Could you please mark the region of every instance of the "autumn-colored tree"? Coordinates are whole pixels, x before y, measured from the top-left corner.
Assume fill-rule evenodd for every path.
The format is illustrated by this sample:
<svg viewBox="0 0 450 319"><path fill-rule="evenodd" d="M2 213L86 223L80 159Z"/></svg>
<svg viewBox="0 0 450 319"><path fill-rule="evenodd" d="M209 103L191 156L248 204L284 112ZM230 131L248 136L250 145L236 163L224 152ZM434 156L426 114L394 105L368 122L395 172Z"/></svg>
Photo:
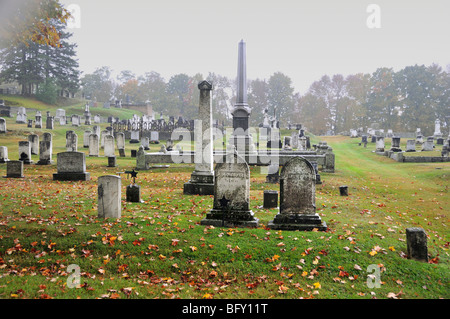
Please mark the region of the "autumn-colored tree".
<svg viewBox="0 0 450 319"><path fill-rule="evenodd" d="M12 44L17 45L20 43L27 45L31 42L38 44L43 44L55 47L61 47L61 35L57 27L58 23L66 24L71 15L62 5L58 0L2 0L0 3L0 48L4 48Z"/></svg>

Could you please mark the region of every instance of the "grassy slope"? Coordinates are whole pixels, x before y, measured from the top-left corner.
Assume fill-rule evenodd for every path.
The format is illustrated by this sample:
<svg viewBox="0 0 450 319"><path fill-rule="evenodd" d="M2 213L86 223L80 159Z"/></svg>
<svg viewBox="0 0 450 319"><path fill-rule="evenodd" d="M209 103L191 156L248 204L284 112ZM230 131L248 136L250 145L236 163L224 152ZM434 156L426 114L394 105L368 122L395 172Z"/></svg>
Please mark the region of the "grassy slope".
<svg viewBox="0 0 450 319"><path fill-rule="evenodd" d="M262 224L259 229L233 229L204 227L198 224L212 205L212 196L186 196L182 194L183 185L189 178L194 166L184 164L139 173L138 182L141 186L144 203L134 204L123 202L122 218L118 220L101 220L97 218L96 182L98 177L131 168L136 164L133 158L118 158L118 168L107 168L106 158L87 158L87 168L93 179L87 182L55 182L50 178L57 166L25 166L25 180L0 179L0 298L98 298L170 298L174 297L189 298L386 298L391 295L400 298L449 298L448 243L448 211L449 163L402 164L371 153L371 143L366 150L354 140L341 137L325 137L336 153L336 173L322 173L323 184L316 187L316 208L330 228L328 232L281 232L269 230L264 227L277 213L277 209L263 210L263 191L267 189L279 190L279 185L266 184L259 167L251 167L251 208ZM405 227L422 226L429 235L429 254L437 263L423 263L402 258L406 250ZM382 268L382 288L367 288L367 266L378 263ZM70 263L80 265L82 275L80 288L71 290L67 286L67 267ZM65 128L56 127L54 154L63 150ZM16 145L17 131L0 138L0 145ZM349 197L340 197L338 186L349 185ZM123 176L123 199L128 180ZM0 164L0 169L4 171L6 164ZM160 146L151 146L154 152ZM83 137L79 133L79 146Z"/></svg>

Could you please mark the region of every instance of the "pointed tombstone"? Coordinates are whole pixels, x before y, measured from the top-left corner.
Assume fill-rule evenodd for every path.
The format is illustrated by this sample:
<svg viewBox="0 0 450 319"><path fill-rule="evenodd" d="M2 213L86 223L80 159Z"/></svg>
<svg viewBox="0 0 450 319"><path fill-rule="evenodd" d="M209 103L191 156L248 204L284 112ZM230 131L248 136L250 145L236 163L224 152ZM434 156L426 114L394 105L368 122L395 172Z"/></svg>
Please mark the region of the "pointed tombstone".
<svg viewBox="0 0 450 319"><path fill-rule="evenodd" d="M31 134L29 135L28 136L28 141L30 142L31 154L35 155L39 154L39 136L36 134Z"/></svg>
<svg viewBox="0 0 450 319"><path fill-rule="evenodd" d="M109 175L105 176L100 176L98 179L98 218L121 218L121 177L114 175Z"/></svg>
<svg viewBox="0 0 450 319"><path fill-rule="evenodd" d="M52 134L47 132L43 134L43 140L39 142L39 160L36 165L48 165L53 164L52 157Z"/></svg>
<svg viewBox="0 0 450 319"><path fill-rule="evenodd" d="M200 91L199 108L199 119L194 122L195 153L194 157L195 167L190 180L184 184L184 194L213 195L214 193L214 182L213 159L212 116L211 91L213 90L212 84L206 81L202 81L197 85Z"/></svg>
<svg viewBox="0 0 450 319"><path fill-rule="evenodd" d="M268 223L268 227L272 229L287 230L310 230L317 229L324 232L327 228L326 223L321 220L320 216L316 213L315 196L315 182L316 176L313 165L303 157L298 156L292 158L282 167L280 178L280 207L279 212L272 221Z"/></svg>
<svg viewBox="0 0 450 319"><path fill-rule="evenodd" d="M33 162L31 159L31 146L29 141L19 141L19 160L24 162L24 164L32 164Z"/></svg>
<svg viewBox="0 0 450 319"><path fill-rule="evenodd" d="M92 157L98 157L99 155L99 136L96 134L94 133L89 135L89 156Z"/></svg>
<svg viewBox="0 0 450 319"><path fill-rule="evenodd" d="M244 153L253 152L255 148L254 148L252 136L249 133L249 119L251 111L248 105L247 92L246 53L246 44L242 39L238 45L238 57L237 82L236 101L232 112L231 112L233 119L233 133L229 142L230 145L234 145L238 151L242 151Z"/></svg>
<svg viewBox="0 0 450 319"><path fill-rule="evenodd" d="M253 213L250 209L250 173L248 165L243 158L239 156L235 153L227 153L225 162L217 164L214 171L214 197L213 208L201 222L202 225L208 225L228 227L258 227L259 219L255 218Z"/></svg>
<svg viewBox="0 0 450 319"><path fill-rule="evenodd" d="M115 141L114 136L110 135L105 135L104 140L104 156L107 157L114 157L115 155Z"/></svg>

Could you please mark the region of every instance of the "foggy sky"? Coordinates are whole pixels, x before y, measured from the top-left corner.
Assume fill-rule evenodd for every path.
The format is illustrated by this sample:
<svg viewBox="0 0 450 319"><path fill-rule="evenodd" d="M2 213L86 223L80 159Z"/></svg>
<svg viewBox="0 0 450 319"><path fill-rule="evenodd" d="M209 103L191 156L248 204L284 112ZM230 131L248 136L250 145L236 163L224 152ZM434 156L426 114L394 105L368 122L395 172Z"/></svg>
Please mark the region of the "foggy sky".
<svg viewBox="0 0 450 319"><path fill-rule="evenodd" d="M69 30L75 35L71 39L78 44L78 56L81 70L85 73L92 73L97 67L110 66L116 74L123 70L130 70L139 75L152 71L158 72L168 81L173 74L185 73L191 76L199 72L205 77L212 72L232 78L236 78L238 42L242 39L247 43L247 79L267 79L275 72L282 72L291 78L296 92L304 94L311 84L325 74L331 75L339 73L345 76L361 72L372 73L379 67L393 67L395 72L408 65L437 63L444 68L450 63L450 18L450 0L411 1L395 0L341 0L300 1L296 0L229 0L225 1L209 0L120 0L62 0L63 5L76 4L80 9L80 26ZM368 4L377 4L381 10L381 28L371 29L367 27L366 21L370 14L366 11Z"/></svg>

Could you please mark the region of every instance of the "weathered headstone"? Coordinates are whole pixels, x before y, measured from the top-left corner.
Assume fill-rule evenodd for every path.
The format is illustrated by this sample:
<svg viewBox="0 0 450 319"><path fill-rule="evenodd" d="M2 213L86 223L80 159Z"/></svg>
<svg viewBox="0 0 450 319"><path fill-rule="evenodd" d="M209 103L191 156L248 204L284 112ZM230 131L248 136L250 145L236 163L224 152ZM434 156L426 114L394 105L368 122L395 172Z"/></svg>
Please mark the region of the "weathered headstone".
<svg viewBox="0 0 450 319"><path fill-rule="evenodd" d="M90 134L89 137L89 156L92 157L98 157L99 155L99 136L96 134Z"/></svg>
<svg viewBox="0 0 450 319"><path fill-rule="evenodd" d="M348 186L344 185L343 186L339 186L340 196L347 196L349 195L348 190Z"/></svg>
<svg viewBox="0 0 450 319"><path fill-rule="evenodd" d="M66 151L71 152L76 152L77 150L78 141L78 137L76 133L73 131L66 131Z"/></svg>
<svg viewBox="0 0 450 319"><path fill-rule="evenodd" d="M109 175L105 176L100 176L98 179L98 218L121 218L121 177L114 175Z"/></svg>
<svg viewBox="0 0 450 319"><path fill-rule="evenodd" d="M119 156L121 157L125 157L125 135L123 132L120 132L116 133L116 142L117 148L119 152Z"/></svg>
<svg viewBox="0 0 450 319"><path fill-rule="evenodd" d="M8 148L5 146L0 146L0 163L5 163L9 161L8 156Z"/></svg>
<svg viewBox="0 0 450 319"><path fill-rule="evenodd" d="M422 145L422 151L433 151L434 145L433 139L427 138L427 139Z"/></svg>
<svg viewBox="0 0 450 319"><path fill-rule="evenodd" d="M142 137L141 142L142 147L143 145L144 150L149 150L149 138L147 137Z"/></svg>
<svg viewBox="0 0 450 319"><path fill-rule="evenodd" d="M110 135L110 132L107 130L103 130L102 132L101 130L100 139L100 147L103 149L104 148L105 136Z"/></svg>
<svg viewBox="0 0 450 319"><path fill-rule="evenodd" d="M104 138L104 156L107 157L111 157L115 156L115 141L114 136L110 135L105 135Z"/></svg>
<svg viewBox="0 0 450 319"><path fill-rule="evenodd" d="M46 120L46 129L48 129L53 130L54 128L54 117L52 116L48 116Z"/></svg>
<svg viewBox="0 0 450 319"><path fill-rule="evenodd" d="M132 130L131 133L130 139L130 143L139 143L140 136L140 132L136 130Z"/></svg>
<svg viewBox="0 0 450 319"><path fill-rule="evenodd" d="M384 141L384 137L382 136L377 136L376 139L376 152L384 152L385 145Z"/></svg>
<svg viewBox="0 0 450 319"><path fill-rule="evenodd" d="M440 130L440 120L438 119L436 119L435 124L435 130L433 135L435 138L442 137L442 134Z"/></svg>
<svg viewBox="0 0 450 319"><path fill-rule="evenodd" d="M400 147L400 137L392 137L391 142L391 146L390 151L396 152L400 152L402 151Z"/></svg>
<svg viewBox="0 0 450 319"><path fill-rule="evenodd" d="M80 126L80 116L78 115L72 115L71 119L72 123L72 127L73 126L77 127Z"/></svg>
<svg viewBox="0 0 450 319"><path fill-rule="evenodd" d="M42 116L40 111L37 111L35 117L35 128L42 128Z"/></svg>
<svg viewBox="0 0 450 319"><path fill-rule="evenodd" d="M326 223L321 220L320 216L316 213L315 196L315 172L313 167L309 161L302 157L298 156L290 159L282 168L280 176L280 208L279 212L272 221L268 223L268 227L272 229L289 230L311 230L316 229L322 231L327 229Z"/></svg>
<svg viewBox="0 0 450 319"><path fill-rule="evenodd" d="M22 178L24 177L23 173L23 169L24 163L21 161L14 161L10 160L12 161L8 161L6 165L6 169L7 173L6 178Z"/></svg>
<svg viewBox="0 0 450 319"><path fill-rule="evenodd" d="M263 208L274 208L278 207L278 192L274 190L265 190L263 194Z"/></svg>
<svg viewBox="0 0 450 319"><path fill-rule="evenodd" d="M159 132L157 131L151 131L150 134L150 142L154 143L158 142L159 144Z"/></svg>
<svg viewBox="0 0 450 319"><path fill-rule="evenodd" d="M258 227L259 219L255 218L253 213L250 209L250 171L248 165L243 158L234 153L227 153L225 162L216 164L214 172L214 197L213 208L201 222L202 225L208 225L230 227Z"/></svg>
<svg viewBox="0 0 450 319"><path fill-rule="evenodd" d="M0 117L0 133L6 133L7 131L6 126L7 128L6 124L6 120L5 119Z"/></svg>
<svg viewBox="0 0 450 319"><path fill-rule="evenodd" d="M39 136L36 134L32 134L28 135L28 140L30 143L30 148L31 154L35 155L39 154Z"/></svg>
<svg viewBox="0 0 450 319"><path fill-rule="evenodd" d="M415 140L407 140L406 148L406 152L415 152L416 150L416 144Z"/></svg>
<svg viewBox="0 0 450 319"><path fill-rule="evenodd" d="M52 134L47 132L43 134L43 139L39 143L39 160L36 165L48 165L53 164L52 157Z"/></svg>
<svg viewBox="0 0 450 319"><path fill-rule="evenodd" d="M92 135L92 131L90 130L86 130L84 131L83 140L83 147L85 148L89 148L89 137L91 133Z"/></svg>
<svg viewBox="0 0 450 319"><path fill-rule="evenodd" d="M406 229L407 253L408 258L427 262L428 260L427 237L426 233L425 233L424 229L416 227Z"/></svg>
<svg viewBox="0 0 450 319"><path fill-rule="evenodd" d="M116 167L117 165L116 160L116 156L109 156L107 157L108 159L108 165L106 166L111 167Z"/></svg>
<svg viewBox="0 0 450 319"><path fill-rule="evenodd" d="M24 164L32 164L33 162L31 159L31 146L29 141L19 141L19 160L24 162Z"/></svg>
<svg viewBox="0 0 450 319"><path fill-rule="evenodd" d="M66 152L62 152L57 154L57 173L53 174L53 180L64 181L85 181L90 180L90 173L86 172L86 166L85 153L81 152L71 151Z"/></svg>

